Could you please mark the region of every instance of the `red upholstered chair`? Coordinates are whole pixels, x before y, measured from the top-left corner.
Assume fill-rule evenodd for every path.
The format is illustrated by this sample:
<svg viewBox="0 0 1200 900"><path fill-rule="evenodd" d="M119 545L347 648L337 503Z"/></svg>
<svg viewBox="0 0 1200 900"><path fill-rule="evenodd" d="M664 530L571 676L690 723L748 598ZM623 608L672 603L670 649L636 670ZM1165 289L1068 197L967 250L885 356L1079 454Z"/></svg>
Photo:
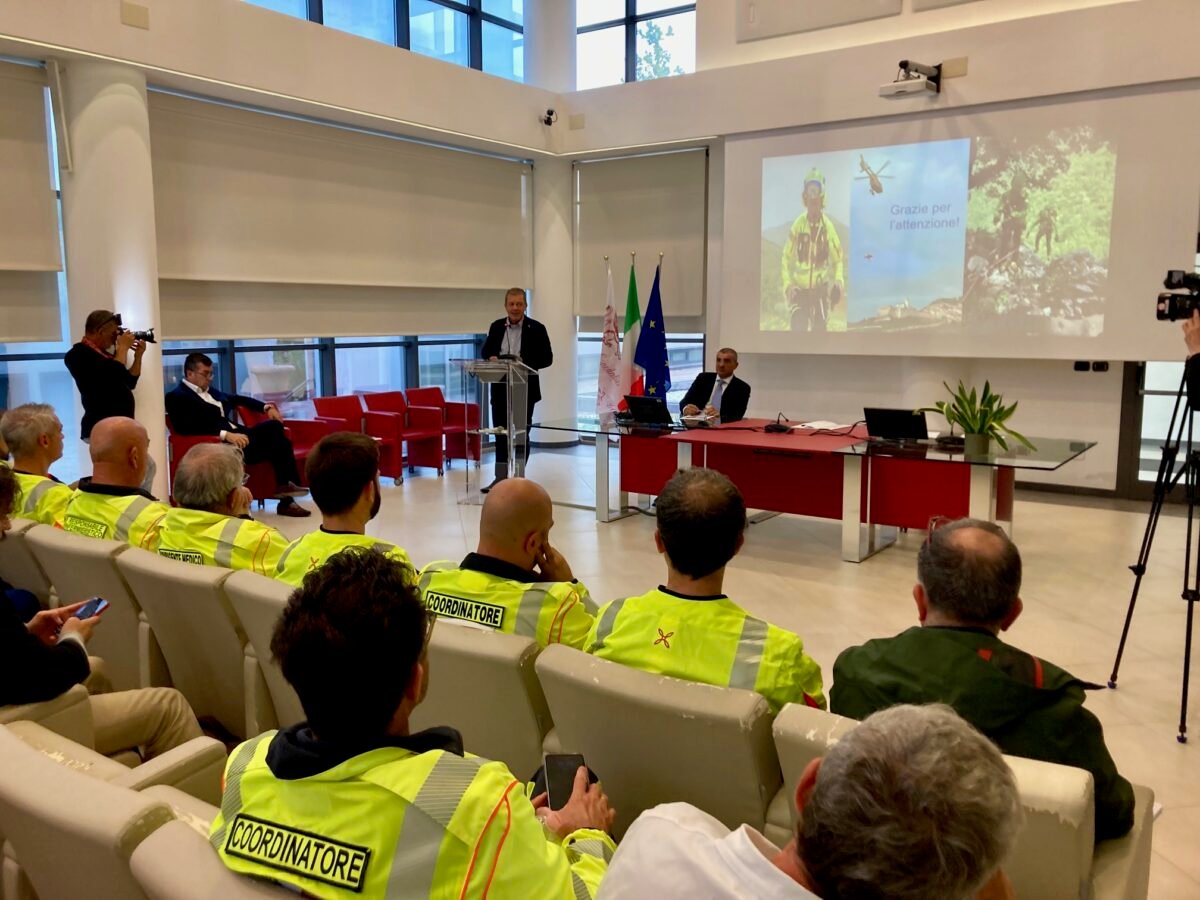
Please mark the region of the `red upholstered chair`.
<svg viewBox="0 0 1200 900"><path fill-rule="evenodd" d="M169 489L172 493L176 470L180 461L193 446L204 443L220 443L220 437L203 435L187 436L174 434L168 416L166 420L168 439ZM276 489L274 471L268 462L244 465L249 478L246 485L249 489L261 508L265 506L265 500L273 497Z"/></svg>
<svg viewBox="0 0 1200 900"><path fill-rule="evenodd" d="M410 409L420 407L435 408L441 410L445 440L445 457L448 464L455 459L473 460L478 465L481 458L480 413L479 403L447 402L440 387L409 388L405 393Z"/></svg>
<svg viewBox="0 0 1200 900"><path fill-rule="evenodd" d="M395 484L403 483L402 445L404 424L404 417L393 413L364 410L360 398L356 395L330 397L318 397L313 400L320 419L331 424L336 423L335 429L364 433L376 439L380 449L380 474L393 478Z"/></svg>
<svg viewBox="0 0 1200 900"><path fill-rule="evenodd" d="M364 399L368 408L376 414L393 416L397 431L393 434L398 441L402 440L407 446L407 459L410 472L417 466L436 468L440 477L444 472L442 413L437 409L421 407L409 407L402 391L391 391L365 394Z"/></svg>
<svg viewBox="0 0 1200 900"><path fill-rule="evenodd" d="M292 443L301 485L307 485L305 466L308 455L314 445L323 437L341 428L342 424L340 420L325 419L319 416L314 419L284 419L283 423L287 434ZM239 405L238 412L243 423L249 428L269 419L265 412L259 412Z"/></svg>

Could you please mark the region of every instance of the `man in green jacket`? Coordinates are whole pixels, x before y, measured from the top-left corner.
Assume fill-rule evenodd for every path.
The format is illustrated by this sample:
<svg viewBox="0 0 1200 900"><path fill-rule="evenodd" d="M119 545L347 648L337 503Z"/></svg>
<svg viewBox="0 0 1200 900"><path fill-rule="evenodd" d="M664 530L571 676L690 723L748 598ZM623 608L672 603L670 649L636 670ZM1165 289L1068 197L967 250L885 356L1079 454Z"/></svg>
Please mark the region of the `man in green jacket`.
<svg viewBox="0 0 1200 900"><path fill-rule="evenodd" d="M1107 749L1099 720L1084 707L1086 684L1062 669L1000 641L997 633L1008 629L1020 615L1021 560L1017 548L1002 530L992 523L964 518L932 531L918 554L918 581L913 590L921 626L844 651L835 662L830 702L833 713L860 719L893 704L945 703L990 738L1006 753L1089 770L1095 780L1096 836L1098 840L1123 836L1133 824L1134 796L1130 783L1119 775Z"/></svg>

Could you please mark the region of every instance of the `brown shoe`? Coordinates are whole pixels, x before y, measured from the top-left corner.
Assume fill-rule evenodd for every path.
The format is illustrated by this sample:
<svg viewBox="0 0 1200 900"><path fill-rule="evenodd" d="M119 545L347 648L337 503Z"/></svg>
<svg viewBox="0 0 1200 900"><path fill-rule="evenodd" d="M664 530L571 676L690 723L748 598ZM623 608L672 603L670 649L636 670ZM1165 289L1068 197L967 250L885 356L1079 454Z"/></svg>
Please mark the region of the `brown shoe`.
<svg viewBox="0 0 1200 900"><path fill-rule="evenodd" d="M311 516L311 511L301 506L290 498L286 498L279 502L276 512L280 515L291 517L307 517Z"/></svg>
<svg viewBox="0 0 1200 900"><path fill-rule="evenodd" d="M306 496L309 492L309 489L290 481L286 483L279 485L274 496L275 499L281 499Z"/></svg>

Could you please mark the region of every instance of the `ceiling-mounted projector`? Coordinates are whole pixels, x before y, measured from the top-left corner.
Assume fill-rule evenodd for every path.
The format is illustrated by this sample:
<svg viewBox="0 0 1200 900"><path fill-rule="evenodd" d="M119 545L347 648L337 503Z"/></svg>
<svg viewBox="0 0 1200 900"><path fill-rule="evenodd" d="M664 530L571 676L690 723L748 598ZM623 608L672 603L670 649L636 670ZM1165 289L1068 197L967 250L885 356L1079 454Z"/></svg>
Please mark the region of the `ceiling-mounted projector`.
<svg viewBox="0 0 1200 900"><path fill-rule="evenodd" d="M880 87L879 93L881 97L892 98L917 94L936 95L940 93L942 65L930 66L908 60L901 60L895 80Z"/></svg>

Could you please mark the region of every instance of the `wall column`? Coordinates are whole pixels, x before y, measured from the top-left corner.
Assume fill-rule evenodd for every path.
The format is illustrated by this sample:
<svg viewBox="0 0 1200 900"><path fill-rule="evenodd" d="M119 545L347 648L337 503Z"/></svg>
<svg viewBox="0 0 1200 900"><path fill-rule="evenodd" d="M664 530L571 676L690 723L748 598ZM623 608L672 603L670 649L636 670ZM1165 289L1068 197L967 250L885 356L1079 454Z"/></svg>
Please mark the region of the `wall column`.
<svg viewBox="0 0 1200 900"><path fill-rule="evenodd" d="M61 173L67 279L72 336L77 341L82 335L84 320L90 311L106 307L122 314L125 326L139 330L160 326L156 232L146 84L144 74L131 67L113 63L72 60L64 65L64 116L71 155L71 171ZM150 434L150 453L159 466L153 492L162 499L167 495L163 368L159 345L151 345L144 355L141 376L135 392L137 417Z"/></svg>
<svg viewBox="0 0 1200 900"><path fill-rule="evenodd" d="M568 0L525 0L524 9L525 83L563 94L575 91L576 77L576 16L575 3Z"/></svg>

